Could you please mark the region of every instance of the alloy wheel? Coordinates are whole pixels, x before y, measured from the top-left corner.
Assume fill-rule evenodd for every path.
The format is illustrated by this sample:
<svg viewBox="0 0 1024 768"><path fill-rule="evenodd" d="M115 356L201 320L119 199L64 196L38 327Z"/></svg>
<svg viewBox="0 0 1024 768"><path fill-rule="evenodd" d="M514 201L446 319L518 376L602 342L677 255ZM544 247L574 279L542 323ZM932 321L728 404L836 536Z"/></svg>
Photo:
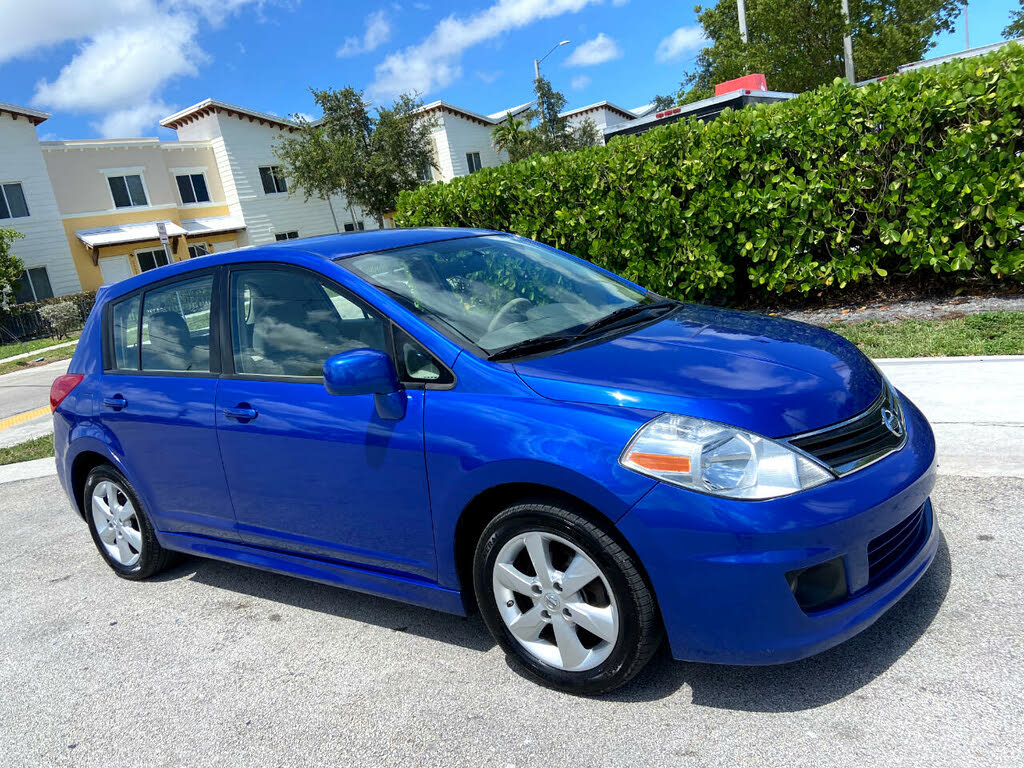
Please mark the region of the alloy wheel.
<svg viewBox="0 0 1024 768"><path fill-rule="evenodd" d="M494 598L500 615L512 636L535 658L555 668L567 671L584 671L598 666L611 655L619 634L619 613L609 582L591 557L567 539L545 531L531 531L515 536L500 549L494 564L492 578Z"/></svg>
<svg viewBox="0 0 1024 768"><path fill-rule="evenodd" d="M102 546L111 559L122 566L129 567L133 566L140 560L142 549L142 534L138 514L124 489L111 480L101 480L93 489L91 496L91 506L93 521Z"/></svg>

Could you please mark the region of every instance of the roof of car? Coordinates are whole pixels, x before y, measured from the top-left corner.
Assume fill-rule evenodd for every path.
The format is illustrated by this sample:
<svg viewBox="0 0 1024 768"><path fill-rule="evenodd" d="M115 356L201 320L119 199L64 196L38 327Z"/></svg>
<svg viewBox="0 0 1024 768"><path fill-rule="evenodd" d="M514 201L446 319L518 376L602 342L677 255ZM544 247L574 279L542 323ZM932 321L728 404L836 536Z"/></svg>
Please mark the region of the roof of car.
<svg viewBox="0 0 1024 768"><path fill-rule="evenodd" d="M493 230L464 228L398 228L349 233L281 241L261 247L274 249L293 250L314 254L330 259L334 259L371 252L441 241L488 235L502 234Z"/></svg>

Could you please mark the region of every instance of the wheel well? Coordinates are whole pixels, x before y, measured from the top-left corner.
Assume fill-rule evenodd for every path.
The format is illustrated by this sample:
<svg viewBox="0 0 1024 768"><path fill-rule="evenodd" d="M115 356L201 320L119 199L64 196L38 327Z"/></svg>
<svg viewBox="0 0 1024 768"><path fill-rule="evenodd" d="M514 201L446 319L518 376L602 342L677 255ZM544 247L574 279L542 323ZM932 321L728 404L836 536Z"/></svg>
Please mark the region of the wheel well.
<svg viewBox="0 0 1024 768"><path fill-rule="evenodd" d="M468 611L476 610L475 592L472 573L473 559L477 543L487 524L502 511L513 504L531 499L561 502L571 507L574 512L603 527L633 559L653 594L653 588L645 568L633 549L611 519L588 503L573 495L549 486L529 483L511 483L493 487L482 492L472 499L464 509L456 525L454 547L455 562L464 604Z"/></svg>
<svg viewBox="0 0 1024 768"><path fill-rule="evenodd" d="M110 463L108 459L101 454L90 451L83 451L73 461L70 479L76 508L81 516L85 518L85 511L82 507L82 496L86 480L90 472L97 466Z"/></svg>

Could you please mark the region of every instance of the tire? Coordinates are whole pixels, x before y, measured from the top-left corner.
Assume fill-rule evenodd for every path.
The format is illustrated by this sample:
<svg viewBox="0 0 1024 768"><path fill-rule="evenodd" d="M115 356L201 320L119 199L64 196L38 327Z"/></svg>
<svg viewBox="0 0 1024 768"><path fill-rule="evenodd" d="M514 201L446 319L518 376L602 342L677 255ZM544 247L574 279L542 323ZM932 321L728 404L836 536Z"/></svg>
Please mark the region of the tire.
<svg viewBox="0 0 1024 768"><path fill-rule="evenodd" d="M112 465L100 465L90 472L84 485L82 501L91 535L99 553L117 575L128 580L143 580L163 570L172 561L172 553L159 545L151 522L130 482ZM98 495L99 501L93 502Z"/></svg>
<svg viewBox="0 0 1024 768"><path fill-rule="evenodd" d="M575 694L594 695L608 692L628 682L645 666L660 644L663 631L654 597L636 562L605 529L563 504L542 500L518 502L498 514L484 529L475 549L473 576L478 605L486 625L515 668L544 685ZM534 566L537 557L546 563L540 570Z"/></svg>

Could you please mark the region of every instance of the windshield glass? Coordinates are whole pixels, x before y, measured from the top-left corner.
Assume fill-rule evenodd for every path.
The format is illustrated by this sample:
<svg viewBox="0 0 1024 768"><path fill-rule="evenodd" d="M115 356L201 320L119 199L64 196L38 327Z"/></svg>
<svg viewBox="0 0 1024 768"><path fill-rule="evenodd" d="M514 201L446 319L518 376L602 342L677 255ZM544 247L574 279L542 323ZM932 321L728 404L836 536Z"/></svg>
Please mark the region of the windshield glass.
<svg viewBox="0 0 1024 768"><path fill-rule="evenodd" d="M344 258L340 263L373 284L389 292L426 321L446 326L488 353L538 337L554 335L581 329L621 309L650 300L642 293L581 262L523 240L499 236L485 236L432 243Z"/></svg>

